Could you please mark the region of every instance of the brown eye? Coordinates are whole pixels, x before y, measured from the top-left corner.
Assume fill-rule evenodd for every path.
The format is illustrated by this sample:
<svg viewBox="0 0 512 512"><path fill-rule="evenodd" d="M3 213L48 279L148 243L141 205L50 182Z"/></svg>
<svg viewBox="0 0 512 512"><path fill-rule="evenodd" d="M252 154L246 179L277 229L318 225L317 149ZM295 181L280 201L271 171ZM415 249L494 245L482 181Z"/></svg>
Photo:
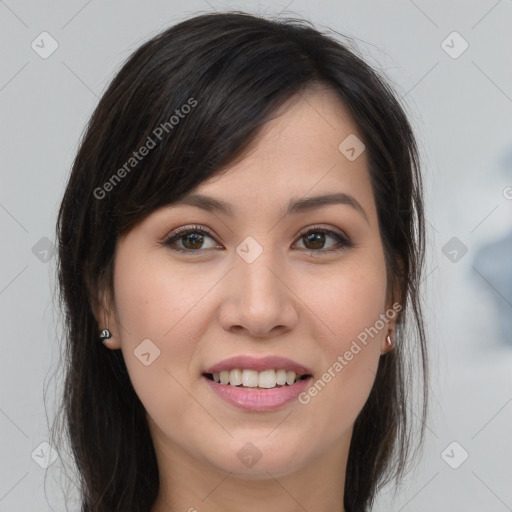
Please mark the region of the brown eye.
<svg viewBox="0 0 512 512"><path fill-rule="evenodd" d="M341 250L347 248L354 246L349 239L342 235L333 231L322 228L312 228L301 235L300 240L304 240L305 250L311 253L323 253ZM323 248L328 238L334 239L337 243L328 248Z"/></svg>
<svg viewBox="0 0 512 512"><path fill-rule="evenodd" d="M308 234L303 237L306 241L305 244L307 249L322 249L325 242L325 233L315 232L311 232L313 233Z"/></svg>
<svg viewBox="0 0 512 512"><path fill-rule="evenodd" d="M186 249L196 250L200 249L204 241L204 235L196 233L191 233L180 236L180 239Z"/></svg>
<svg viewBox="0 0 512 512"><path fill-rule="evenodd" d="M180 229L170 235L165 241L165 245L170 246L172 250L183 252L202 252L203 246L206 237L213 240L213 237L206 231L197 227L189 227ZM176 247L177 243L181 243L181 246ZM217 246L213 246L205 249L209 249Z"/></svg>

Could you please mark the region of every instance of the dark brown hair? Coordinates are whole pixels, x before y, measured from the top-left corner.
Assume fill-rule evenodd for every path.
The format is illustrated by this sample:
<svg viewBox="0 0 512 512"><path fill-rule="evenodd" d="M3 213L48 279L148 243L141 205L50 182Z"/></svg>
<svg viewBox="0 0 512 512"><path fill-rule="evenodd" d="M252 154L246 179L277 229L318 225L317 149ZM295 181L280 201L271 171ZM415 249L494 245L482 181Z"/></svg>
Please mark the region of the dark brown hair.
<svg viewBox="0 0 512 512"><path fill-rule="evenodd" d="M175 201L244 153L263 125L287 99L317 84L331 87L351 113L363 136L387 267L388 288L403 308L398 318L395 349L381 356L373 389L354 425L345 483L345 507L347 512L369 511L381 486L395 478L399 482L412 459L413 433L419 448L423 440L427 407L428 378L426 344L419 288L424 256L424 217L418 149L408 119L388 82L351 50L336 37L317 31L310 22L299 19L267 19L238 11L200 15L176 24L142 45L128 58L103 95L85 131L64 194L57 221L58 259L58 282L65 326L63 395L53 433L65 431L77 469L82 512L149 512L156 499L159 485L157 463L144 408L133 388L120 350L107 350L98 339L100 327L94 315L98 293L104 286L112 290L112 271L117 239L157 209ZM421 403L419 433L412 428L410 411L413 374L420 375ZM155 145L142 159L133 155L151 139Z"/></svg>

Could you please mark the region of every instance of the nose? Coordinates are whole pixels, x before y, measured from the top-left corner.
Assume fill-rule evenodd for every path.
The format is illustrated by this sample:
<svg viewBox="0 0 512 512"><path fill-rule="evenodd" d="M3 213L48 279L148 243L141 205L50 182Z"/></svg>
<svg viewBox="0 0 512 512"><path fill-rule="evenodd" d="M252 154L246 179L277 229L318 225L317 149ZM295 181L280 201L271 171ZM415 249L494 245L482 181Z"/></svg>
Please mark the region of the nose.
<svg viewBox="0 0 512 512"><path fill-rule="evenodd" d="M229 273L224 283L224 296L219 312L219 320L222 327L228 332L259 338L270 338L284 333L294 328L298 321L298 301L290 284L286 282L287 273L271 256L271 251L265 251L253 262L249 263L238 256L234 263L235 268Z"/></svg>

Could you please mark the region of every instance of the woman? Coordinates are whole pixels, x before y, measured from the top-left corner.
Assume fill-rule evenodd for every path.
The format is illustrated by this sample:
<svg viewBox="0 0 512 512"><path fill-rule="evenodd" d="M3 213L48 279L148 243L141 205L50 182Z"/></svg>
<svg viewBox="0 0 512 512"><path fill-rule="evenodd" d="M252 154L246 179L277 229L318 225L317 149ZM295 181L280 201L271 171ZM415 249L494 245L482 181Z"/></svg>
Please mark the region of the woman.
<svg viewBox="0 0 512 512"><path fill-rule="evenodd" d="M428 399L426 343L418 289L423 265L424 227L421 179L415 138L404 112L385 81L347 47L301 20L273 21L236 11L195 16L170 28L141 46L126 62L101 99L86 130L69 179L58 217L59 282L66 319L66 381L61 410L80 480L82 511L261 511L369 511L379 488L394 477L400 479L411 461L410 380L421 369L423 420ZM423 440L424 420L416 438Z"/></svg>

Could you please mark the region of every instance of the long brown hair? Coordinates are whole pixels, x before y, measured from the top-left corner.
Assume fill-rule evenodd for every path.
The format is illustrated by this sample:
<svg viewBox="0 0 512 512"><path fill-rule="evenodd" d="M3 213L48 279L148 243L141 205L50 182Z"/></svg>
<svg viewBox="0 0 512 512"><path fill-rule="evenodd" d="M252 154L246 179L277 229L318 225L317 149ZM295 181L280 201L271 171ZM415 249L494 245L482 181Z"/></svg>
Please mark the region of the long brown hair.
<svg viewBox="0 0 512 512"><path fill-rule="evenodd" d="M351 113L364 139L387 268L388 285L403 308L398 318L395 349L381 356L373 389L354 425L345 482L345 507L347 512L369 510L380 487L395 477L399 482L413 457L413 439L423 443L428 393L427 352L419 288L424 256L424 223L422 189L418 151L411 126L392 88L348 44L315 29L310 22L299 19L268 19L237 11L199 15L177 24L144 43L128 58L100 100L85 131L69 178L57 220L58 259L57 274L65 328L62 368L65 374L61 404L52 434L65 434L77 470L82 512L149 512L158 494L158 468L144 408L134 391L120 350L107 350L98 339L100 327L93 313L100 288L111 287L116 240L152 212L175 201L241 155L263 124L287 99L317 83L331 86ZM414 432L410 412L413 374L420 375L421 396L420 427ZM143 159L133 155L151 139L154 144Z"/></svg>

